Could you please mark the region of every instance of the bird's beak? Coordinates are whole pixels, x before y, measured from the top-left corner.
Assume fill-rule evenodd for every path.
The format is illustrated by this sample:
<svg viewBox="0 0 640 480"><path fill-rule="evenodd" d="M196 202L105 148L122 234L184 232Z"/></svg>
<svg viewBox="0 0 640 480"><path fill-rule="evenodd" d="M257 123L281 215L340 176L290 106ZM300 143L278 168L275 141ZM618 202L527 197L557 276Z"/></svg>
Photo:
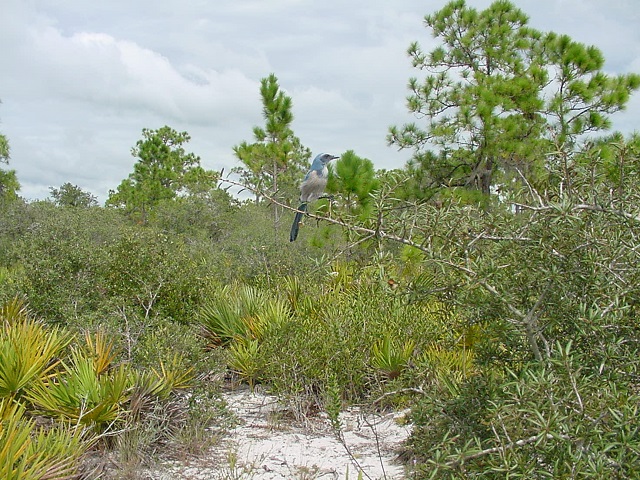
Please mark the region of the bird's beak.
<svg viewBox="0 0 640 480"><path fill-rule="evenodd" d="M337 156L333 156L332 154L331 159L332 160L338 159L341 157Z"/></svg>

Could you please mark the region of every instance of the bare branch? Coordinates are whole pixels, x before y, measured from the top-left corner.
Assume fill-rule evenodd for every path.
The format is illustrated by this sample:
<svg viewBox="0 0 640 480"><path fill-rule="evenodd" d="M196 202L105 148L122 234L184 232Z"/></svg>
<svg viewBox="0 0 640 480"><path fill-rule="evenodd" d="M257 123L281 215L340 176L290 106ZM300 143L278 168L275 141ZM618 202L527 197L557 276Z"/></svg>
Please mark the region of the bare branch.
<svg viewBox="0 0 640 480"><path fill-rule="evenodd" d="M525 183L527 186L530 192L533 196L537 198L538 202L539 205L543 207L544 203L541 196L540 195L530 183L527 179L525 175L523 174L519 168L516 168L516 171Z"/></svg>
<svg viewBox="0 0 640 480"><path fill-rule="evenodd" d="M472 460L487 455L500 452L533 443L543 438L550 440L557 438L564 440L568 440L571 438L566 435L555 436L550 434L543 435L536 435L503 445L486 449L464 456L460 459L457 459L448 463L449 466L456 467L469 460Z"/></svg>
<svg viewBox="0 0 640 480"><path fill-rule="evenodd" d="M573 211L584 211L582 210L604 213L623 217L623 218L640 223L640 216L635 215L624 211L605 208L601 206L592 204L577 204L570 209ZM546 211L553 210L555 207L548 205L542 205L538 207L518 203L514 203L515 206L525 209L538 212L541 211Z"/></svg>
<svg viewBox="0 0 640 480"><path fill-rule="evenodd" d="M535 326L536 318L535 313L546 295L544 291L529 313L524 313L514 305L492 285L478 277L477 273L471 269L448 260L440 259L433 259L442 264L447 265L463 273L470 282L475 282L497 298L505 305L507 309L517 317L520 324L525 326L527 338L533 353L537 360L543 360L536 340L539 335ZM423 243L419 244L407 238L387 233L382 230L382 219L378 215L376 229L371 229L355 225L334 218L306 213L311 218L341 226L349 230L363 234L369 238L374 237L392 241L413 247L429 255L433 253ZM243 187L261 195L273 203L296 213L297 208L289 206L261 192L257 192L253 189L233 180L221 179L221 182ZM471 244L480 239L499 241L507 240L512 241L532 241L527 237L497 237L486 235L482 233L471 242ZM536 210L544 209L546 207L527 207Z"/></svg>

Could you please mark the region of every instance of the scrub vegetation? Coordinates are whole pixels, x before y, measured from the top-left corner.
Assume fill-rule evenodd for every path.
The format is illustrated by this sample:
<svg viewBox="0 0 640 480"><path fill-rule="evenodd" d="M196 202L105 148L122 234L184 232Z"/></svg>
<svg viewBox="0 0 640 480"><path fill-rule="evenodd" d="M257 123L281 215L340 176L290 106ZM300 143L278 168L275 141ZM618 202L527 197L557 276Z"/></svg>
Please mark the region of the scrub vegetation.
<svg viewBox="0 0 640 480"><path fill-rule="evenodd" d="M95 196L69 183L53 189L46 201L23 201L14 170L0 170L0 477L10 479L135 478L159 459L188 457L203 452L219 438L231 421L219 394L225 382L240 382L276 393L302 418L325 410L338 430L340 409L356 404L372 410L406 409L414 430L403 453L408 478L633 478L640 471L638 409L640 402L640 248L640 136L609 132L610 119L640 86L640 75L606 75L601 51L559 34L537 31L511 2L498 0L482 11L455 0L425 18L425 25L440 46L425 52L417 41L407 49L418 76L409 80L407 104L417 121L388 129L390 146L413 149L412 161L393 170L375 170L373 162L349 150L333 163L327 198L312 205L295 244L287 240L297 201L296 191L311 155L292 131L293 105L272 74L261 82L265 126L253 128L253 140L234 147L240 166L228 174L206 170L188 149L189 134L166 127L145 130L133 150L133 171L100 207ZM0 162L10 161L9 139L1 137ZM228 194L239 184L252 198Z"/></svg>

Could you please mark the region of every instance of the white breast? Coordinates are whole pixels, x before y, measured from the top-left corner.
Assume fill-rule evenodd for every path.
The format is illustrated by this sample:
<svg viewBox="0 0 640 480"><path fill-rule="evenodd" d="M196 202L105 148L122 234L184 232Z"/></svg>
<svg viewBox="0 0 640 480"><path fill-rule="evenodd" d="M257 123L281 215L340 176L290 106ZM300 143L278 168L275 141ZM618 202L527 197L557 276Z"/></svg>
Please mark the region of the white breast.
<svg viewBox="0 0 640 480"><path fill-rule="evenodd" d="M301 191L300 200L303 202L309 202L317 200L319 196L321 196L326 186L328 177L328 170L325 166L320 176L316 170L310 172L306 179L301 186Z"/></svg>

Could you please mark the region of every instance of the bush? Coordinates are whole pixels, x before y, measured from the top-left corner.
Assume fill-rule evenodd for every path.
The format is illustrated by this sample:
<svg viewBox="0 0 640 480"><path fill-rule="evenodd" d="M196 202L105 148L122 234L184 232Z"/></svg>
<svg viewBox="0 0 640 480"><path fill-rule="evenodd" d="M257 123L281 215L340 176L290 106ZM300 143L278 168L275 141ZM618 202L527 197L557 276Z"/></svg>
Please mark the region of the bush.
<svg viewBox="0 0 640 480"><path fill-rule="evenodd" d="M44 478L57 479L74 478L78 472L80 461L90 445L83 433L82 429L77 429L64 426L58 426L51 428L37 427L34 421L26 418L24 407L6 400L0 401L0 477L9 480L39 480Z"/></svg>
<svg viewBox="0 0 640 480"><path fill-rule="evenodd" d="M426 396L412 414L415 425L410 444L420 464L414 478L502 478L506 476L524 478L632 478L640 467L636 452L640 445L640 431L634 419L638 412L639 398L635 392L624 389L608 375L585 368L581 354L574 354L569 345L557 348L548 365L528 365L519 372L509 372L506 377L474 377L460 387L456 394L442 396L440 391Z"/></svg>
<svg viewBox="0 0 640 480"><path fill-rule="evenodd" d="M416 385L421 381L420 376L414 369L416 355L442 336L443 326L449 317L447 309L434 303L410 303L387 287L355 282L346 288L340 281L335 283L339 275L328 277L332 280L321 288L310 286L295 296L296 309L292 318L264 340L264 353L267 357L265 376L275 391L290 397L302 396L311 403L322 404L326 388L339 389L345 402L357 402L395 388ZM390 360L394 363L392 372L388 370ZM388 346L385 352L385 338Z"/></svg>
<svg viewBox="0 0 640 480"><path fill-rule="evenodd" d="M134 364L123 361L113 341L103 332L87 334L83 340L58 327L50 327L33 319L23 304L17 300L0 308L0 405L0 470L6 474L3 478L57 478L66 478L78 469L83 453L96 442L96 434L118 436L133 429L138 431L146 428L145 419L154 412L167 408L174 408L187 413L165 421L154 435L155 441L166 442L178 431L190 425L194 432L200 432L209 424L189 422L189 412L208 422L221 414L219 405L207 415L204 407L190 408L186 401L176 401L178 392L194 385L195 369L179 355L180 349L174 349L171 358L138 370ZM26 419L37 416L51 419L46 430Z"/></svg>

